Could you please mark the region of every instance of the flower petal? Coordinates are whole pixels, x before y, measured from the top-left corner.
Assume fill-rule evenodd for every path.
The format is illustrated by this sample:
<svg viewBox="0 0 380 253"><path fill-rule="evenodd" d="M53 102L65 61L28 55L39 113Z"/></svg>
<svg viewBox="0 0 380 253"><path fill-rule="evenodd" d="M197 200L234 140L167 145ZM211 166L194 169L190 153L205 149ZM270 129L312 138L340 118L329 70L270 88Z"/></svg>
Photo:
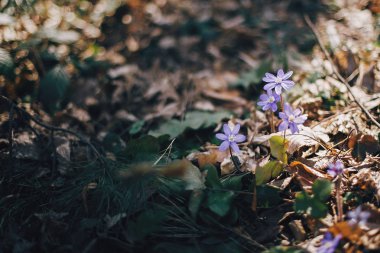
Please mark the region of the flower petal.
<svg viewBox="0 0 380 253"><path fill-rule="evenodd" d="M287 116L293 115L293 111L291 106L287 103L285 103L284 106L284 111Z"/></svg>
<svg viewBox="0 0 380 253"><path fill-rule="evenodd" d="M290 71L286 73L282 78L283 80L287 79L292 76L293 72L294 71Z"/></svg>
<svg viewBox="0 0 380 253"><path fill-rule="evenodd" d="M275 93L279 95L281 94L282 86L281 85L277 85L276 87L275 85Z"/></svg>
<svg viewBox="0 0 380 253"><path fill-rule="evenodd" d="M302 115L300 116L295 118L293 122L297 124L302 124L307 120L307 116L306 115Z"/></svg>
<svg viewBox="0 0 380 253"><path fill-rule="evenodd" d="M268 103L264 101L261 101L257 103L258 105L262 107L266 105Z"/></svg>
<svg viewBox="0 0 380 253"><path fill-rule="evenodd" d="M284 71L281 69L280 68L277 72L277 77L278 77L282 79L284 75Z"/></svg>
<svg viewBox="0 0 380 253"><path fill-rule="evenodd" d="M276 102L278 102L282 99L281 98L278 94L274 93L273 96L274 97Z"/></svg>
<svg viewBox="0 0 380 253"><path fill-rule="evenodd" d="M284 130L288 129L288 121L284 120L279 126L279 128L278 126L279 131L286 131Z"/></svg>
<svg viewBox="0 0 380 253"><path fill-rule="evenodd" d="M267 104L265 105L261 108L265 111L269 109L271 107L270 104Z"/></svg>
<svg viewBox="0 0 380 253"><path fill-rule="evenodd" d="M277 79L275 78L277 77L272 74L267 72L266 74L265 72L265 76L268 78L270 78L274 80Z"/></svg>
<svg viewBox="0 0 380 253"><path fill-rule="evenodd" d="M222 140L224 141L228 139L228 138L225 134L219 133L217 133L216 136L217 139Z"/></svg>
<svg viewBox="0 0 380 253"><path fill-rule="evenodd" d="M297 126L297 124L293 123L289 123L289 126L292 134L300 132L299 131L299 130Z"/></svg>
<svg viewBox="0 0 380 253"><path fill-rule="evenodd" d="M237 134L235 137L235 141L239 143L239 142L243 142L247 139L246 138L245 136L241 134Z"/></svg>
<svg viewBox="0 0 380 253"><path fill-rule="evenodd" d="M232 149L234 152L239 154L240 152L240 150L238 146L235 142L231 142L230 145Z"/></svg>
<svg viewBox="0 0 380 253"><path fill-rule="evenodd" d="M278 108L277 105L278 104L272 103L271 106L272 111L275 112L276 112Z"/></svg>
<svg viewBox="0 0 380 253"><path fill-rule="evenodd" d="M228 136L231 135L231 130L229 126L227 125L229 124L224 124L223 127L224 134Z"/></svg>
<svg viewBox="0 0 380 253"><path fill-rule="evenodd" d="M287 90L294 86L295 84L293 81L285 80L281 82L281 86L285 89Z"/></svg>
<svg viewBox="0 0 380 253"><path fill-rule="evenodd" d="M293 111L294 116L298 116L302 113L300 109L298 108Z"/></svg>
<svg viewBox="0 0 380 253"><path fill-rule="evenodd" d="M219 147L219 150L222 151L226 151L230 145L230 142L228 141L223 141Z"/></svg>
<svg viewBox="0 0 380 253"><path fill-rule="evenodd" d="M288 119L288 116L283 112L279 112L279 117L284 120L284 119Z"/></svg>
<svg viewBox="0 0 380 253"><path fill-rule="evenodd" d="M264 94L260 95L259 99L260 97L260 100L266 101L270 98L269 97L267 94Z"/></svg>
<svg viewBox="0 0 380 253"><path fill-rule="evenodd" d="M267 82L273 82L276 80L274 78L268 77L264 77L263 76L262 81Z"/></svg>
<svg viewBox="0 0 380 253"><path fill-rule="evenodd" d="M232 132L233 135L237 135L240 129L240 124L236 124Z"/></svg>
<svg viewBox="0 0 380 253"><path fill-rule="evenodd" d="M264 90L268 90L273 89L276 85L276 83L270 83L266 84L263 88Z"/></svg>

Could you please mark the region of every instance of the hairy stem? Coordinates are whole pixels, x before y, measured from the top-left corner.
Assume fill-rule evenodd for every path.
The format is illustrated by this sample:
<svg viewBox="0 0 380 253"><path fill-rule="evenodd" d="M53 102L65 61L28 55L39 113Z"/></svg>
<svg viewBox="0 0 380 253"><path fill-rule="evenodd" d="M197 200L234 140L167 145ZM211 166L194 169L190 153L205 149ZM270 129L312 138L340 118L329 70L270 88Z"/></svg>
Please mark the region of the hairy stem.
<svg viewBox="0 0 380 253"><path fill-rule="evenodd" d="M338 177L336 185L336 198L338 214L338 222L341 222L343 219L343 202L341 194L341 184L342 178L341 180L341 175L338 175Z"/></svg>
<svg viewBox="0 0 380 253"><path fill-rule="evenodd" d="M231 147L229 147L230 156L236 170L239 170L239 166L236 162L233 156Z"/></svg>
<svg viewBox="0 0 380 253"><path fill-rule="evenodd" d="M274 119L274 112L272 111L270 111L271 117L270 116L270 121L271 133L274 133L275 132Z"/></svg>

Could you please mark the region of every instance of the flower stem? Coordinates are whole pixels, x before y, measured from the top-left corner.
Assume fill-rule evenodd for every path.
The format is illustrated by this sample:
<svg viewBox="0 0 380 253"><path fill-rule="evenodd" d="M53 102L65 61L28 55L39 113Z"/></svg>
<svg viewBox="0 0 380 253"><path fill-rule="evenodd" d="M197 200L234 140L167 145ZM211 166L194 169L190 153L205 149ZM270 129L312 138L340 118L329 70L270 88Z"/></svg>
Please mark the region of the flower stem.
<svg viewBox="0 0 380 253"><path fill-rule="evenodd" d="M256 180L256 173L257 172L253 173L253 185L252 196L252 200L251 209L254 213L256 216L257 206L257 201Z"/></svg>
<svg viewBox="0 0 380 253"><path fill-rule="evenodd" d="M236 170L239 170L239 166L236 162L233 156L231 147L229 147L229 150L231 158L232 161Z"/></svg>
<svg viewBox="0 0 380 253"><path fill-rule="evenodd" d="M283 96L281 93L280 98L281 109L284 113L284 101Z"/></svg>
<svg viewBox="0 0 380 253"><path fill-rule="evenodd" d="M275 132L274 121L274 112L272 111L270 111L271 115L270 121L271 133L274 133Z"/></svg>
<svg viewBox="0 0 380 253"><path fill-rule="evenodd" d="M338 214L338 222L342 221L343 219L343 203L341 193L341 184L342 178L341 180L341 175L338 175L338 178L336 184L336 198Z"/></svg>

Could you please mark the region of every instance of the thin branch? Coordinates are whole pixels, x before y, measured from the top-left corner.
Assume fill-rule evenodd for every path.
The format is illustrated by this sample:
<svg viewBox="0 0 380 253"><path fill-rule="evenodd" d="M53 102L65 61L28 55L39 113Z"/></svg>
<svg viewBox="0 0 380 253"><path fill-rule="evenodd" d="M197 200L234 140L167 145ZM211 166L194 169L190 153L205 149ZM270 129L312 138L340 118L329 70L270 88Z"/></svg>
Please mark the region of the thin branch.
<svg viewBox="0 0 380 253"><path fill-rule="evenodd" d="M327 59L330 63L332 67L332 69L334 73L338 78L346 87L355 102L367 116L378 128L380 128L380 124L360 102L355 96L354 93L346 79L342 77L327 50L323 44L322 40L315 26L307 15L304 15L304 18L307 24L310 28L314 34L317 39L318 43L321 48Z"/></svg>

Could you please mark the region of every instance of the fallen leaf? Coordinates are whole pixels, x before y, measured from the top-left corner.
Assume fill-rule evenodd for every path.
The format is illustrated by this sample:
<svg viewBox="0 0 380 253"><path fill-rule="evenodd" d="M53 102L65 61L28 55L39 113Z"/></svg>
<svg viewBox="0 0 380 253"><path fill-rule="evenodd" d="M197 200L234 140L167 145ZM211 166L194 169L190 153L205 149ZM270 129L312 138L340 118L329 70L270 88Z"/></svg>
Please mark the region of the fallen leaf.
<svg viewBox="0 0 380 253"><path fill-rule="evenodd" d="M380 153L380 145L378 140L374 137L370 135L364 135L360 133L356 135L351 135L348 142L348 147L353 150L352 151L351 153L353 157L355 157L358 161L362 161L366 158L367 154L374 155L376 155L379 151Z"/></svg>
<svg viewBox="0 0 380 253"><path fill-rule="evenodd" d="M345 221L337 223L332 226L334 227L330 227L329 230L334 236L341 234L343 238L349 240L353 243L358 244L356 245L361 245L362 243L360 238L361 238L363 234L363 230L358 226L352 226Z"/></svg>
<svg viewBox="0 0 380 253"><path fill-rule="evenodd" d="M310 188L313 184L314 181L319 178L327 179L331 178L328 175L323 172L310 167L298 161L293 161L287 168L288 171L293 175L294 175L304 188Z"/></svg>

